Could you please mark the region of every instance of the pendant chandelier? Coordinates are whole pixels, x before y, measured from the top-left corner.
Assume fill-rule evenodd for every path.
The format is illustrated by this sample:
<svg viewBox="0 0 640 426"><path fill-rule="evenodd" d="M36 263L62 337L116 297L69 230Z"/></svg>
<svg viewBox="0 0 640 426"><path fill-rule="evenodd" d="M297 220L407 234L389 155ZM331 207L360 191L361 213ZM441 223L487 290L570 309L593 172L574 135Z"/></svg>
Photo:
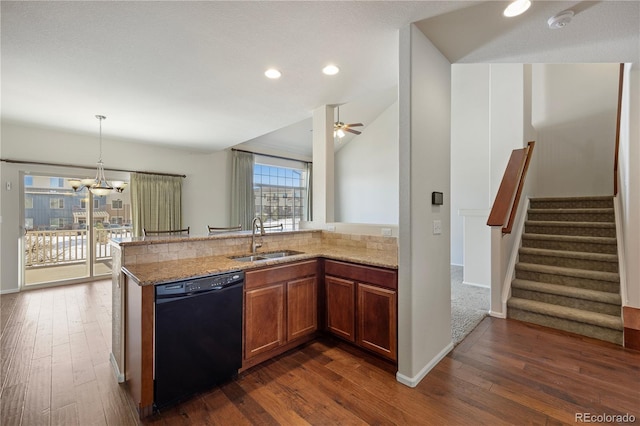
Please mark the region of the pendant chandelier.
<svg viewBox="0 0 640 426"><path fill-rule="evenodd" d="M97 164L96 179L89 178L85 179L69 179L69 182L74 190L76 191L85 186L93 194L97 196L104 196L113 191L122 192L128 184L122 181L113 181L112 185L106 180L104 172L104 165L102 159L102 121L106 119L106 117L102 115L96 115L95 117L99 120L100 124L99 155L99 160Z"/></svg>

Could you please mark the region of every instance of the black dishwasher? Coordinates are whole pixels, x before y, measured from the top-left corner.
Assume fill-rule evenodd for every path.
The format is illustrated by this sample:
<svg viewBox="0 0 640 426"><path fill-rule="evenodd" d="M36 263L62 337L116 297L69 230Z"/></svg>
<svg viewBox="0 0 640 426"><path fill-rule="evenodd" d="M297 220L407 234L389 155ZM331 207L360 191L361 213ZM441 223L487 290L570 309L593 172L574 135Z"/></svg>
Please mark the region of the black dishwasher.
<svg viewBox="0 0 640 426"><path fill-rule="evenodd" d="M235 376L242 363L242 308L244 273L238 271L159 285L155 286L155 346L154 369L154 404L157 409L169 406L185 399L199 392L207 390Z"/></svg>

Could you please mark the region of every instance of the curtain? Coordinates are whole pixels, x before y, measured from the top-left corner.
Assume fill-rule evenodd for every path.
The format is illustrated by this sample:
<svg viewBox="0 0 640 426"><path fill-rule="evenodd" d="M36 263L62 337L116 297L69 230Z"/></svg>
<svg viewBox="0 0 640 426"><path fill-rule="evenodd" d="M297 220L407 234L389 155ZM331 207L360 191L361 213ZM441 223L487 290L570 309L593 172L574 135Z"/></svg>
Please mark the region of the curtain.
<svg viewBox="0 0 640 426"><path fill-rule="evenodd" d="M305 163L305 168L306 174L305 178L306 194L306 201L305 206L306 210L303 212L303 216L304 220L309 221L313 221L312 212L313 211L312 204L312 188L313 184L312 177L312 163L308 162L309 163Z"/></svg>
<svg viewBox="0 0 640 426"><path fill-rule="evenodd" d="M182 210L181 195L183 178L179 177L141 173L132 173L130 183L133 225L134 236L142 236L144 228L151 230L169 230L182 228Z"/></svg>
<svg viewBox="0 0 640 426"><path fill-rule="evenodd" d="M243 230L250 230L252 221L256 214L253 176L254 174L254 154L235 150L232 150L232 157L231 197L231 225L241 224Z"/></svg>

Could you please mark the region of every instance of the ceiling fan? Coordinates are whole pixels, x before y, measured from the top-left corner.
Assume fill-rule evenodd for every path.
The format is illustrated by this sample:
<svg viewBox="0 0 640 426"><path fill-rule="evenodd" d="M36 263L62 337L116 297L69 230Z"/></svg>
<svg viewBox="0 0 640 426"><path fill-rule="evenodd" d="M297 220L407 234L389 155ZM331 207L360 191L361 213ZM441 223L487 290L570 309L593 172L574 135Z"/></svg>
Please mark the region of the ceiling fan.
<svg viewBox="0 0 640 426"><path fill-rule="evenodd" d="M352 129L352 127L359 127L364 125L361 123L356 123L346 124L340 121L339 114L339 107L337 107L337 120L334 124L334 137L343 138L347 134L344 132L349 132L358 135L362 134L360 131Z"/></svg>

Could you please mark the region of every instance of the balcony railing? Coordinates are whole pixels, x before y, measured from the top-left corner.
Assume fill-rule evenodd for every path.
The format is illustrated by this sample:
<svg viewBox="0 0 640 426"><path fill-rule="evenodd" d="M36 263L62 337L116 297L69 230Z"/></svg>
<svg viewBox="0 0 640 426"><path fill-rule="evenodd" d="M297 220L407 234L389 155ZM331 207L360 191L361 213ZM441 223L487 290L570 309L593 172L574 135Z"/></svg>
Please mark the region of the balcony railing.
<svg viewBox="0 0 640 426"><path fill-rule="evenodd" d="M27 231L25 237L25 267L31 267L62 265L86 261L88 253L88 230L46 230L44 231ZM132 237L132 228L120 228L100 228L94 229L95 239L94 249L96 261L111 259L111 253L109 239L114 238Z"/></svg>

